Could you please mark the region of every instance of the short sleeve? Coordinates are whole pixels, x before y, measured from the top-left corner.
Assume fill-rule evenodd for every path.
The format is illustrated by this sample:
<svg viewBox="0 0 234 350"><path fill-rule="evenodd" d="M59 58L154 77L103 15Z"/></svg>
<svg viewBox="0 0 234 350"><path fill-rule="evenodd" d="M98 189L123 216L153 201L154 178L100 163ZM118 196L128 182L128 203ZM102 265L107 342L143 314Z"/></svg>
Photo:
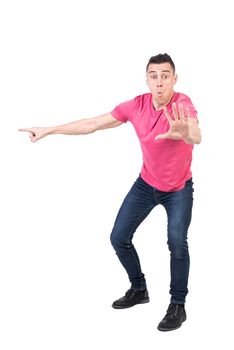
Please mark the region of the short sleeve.
<svg viewBox="0 0 234 350"><path fill-rule="evenodd" d="M124 122L131 121L133 113L134 107L135 99L134 99L122 103L118 105L110 112L113 117L122 122Z"/></svg>
<svg viewBox="0 0 234 350"><path fill-rule="evenodd" d="M178 101L178 103L181 103L184 107L189 109L189 117L193 118L197 118L197 112L191 100L188 96L184 94L180 94Z"/></svg>

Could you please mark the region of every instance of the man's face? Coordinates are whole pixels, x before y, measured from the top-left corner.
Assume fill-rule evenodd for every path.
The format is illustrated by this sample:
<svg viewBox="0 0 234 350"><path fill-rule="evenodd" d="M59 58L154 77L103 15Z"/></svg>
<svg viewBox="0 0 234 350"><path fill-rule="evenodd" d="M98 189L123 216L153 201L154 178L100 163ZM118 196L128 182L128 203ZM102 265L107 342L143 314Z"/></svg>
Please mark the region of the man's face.
<svg viewBox="0 0 234 350"><path fill-rule="evenodd" d="M153 98L153 102L155 109L159 109L167 105L171 98L174 92L173 88L177 80L177 75L173 71L172 66L168 63L163 63L159 64L150 64L147 71L147 84L149 88Z"/></svg>

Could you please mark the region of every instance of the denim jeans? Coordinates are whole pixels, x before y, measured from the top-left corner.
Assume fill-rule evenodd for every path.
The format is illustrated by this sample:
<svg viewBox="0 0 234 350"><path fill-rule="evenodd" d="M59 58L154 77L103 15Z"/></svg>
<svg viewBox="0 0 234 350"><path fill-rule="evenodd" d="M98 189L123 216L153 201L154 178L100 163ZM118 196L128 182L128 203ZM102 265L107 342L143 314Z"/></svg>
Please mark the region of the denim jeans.
<svg viewBox="0 0 234 350"><path fill-rule="evenodd" d="M131 287L137 290L141 290L146 288L146 281L141 269L140 261L136 250L132 242L133 237L136 230L141 223L148 215L154 207L160 204L166 209L168 223L167 230L167 242L170 253L170 265L171 279L170 286L171 302L180 304L184 303L188 292L187 284L188 286L189 267L190 261L187 240L187 234L191 219L193 200L193 183L191 179L186 182L184 189L173 192L164 192L160 191L146 183L141 177L138 177L123 202L116 219L111 235L111 242L121 263L125 269L131 283Z"/></svg>

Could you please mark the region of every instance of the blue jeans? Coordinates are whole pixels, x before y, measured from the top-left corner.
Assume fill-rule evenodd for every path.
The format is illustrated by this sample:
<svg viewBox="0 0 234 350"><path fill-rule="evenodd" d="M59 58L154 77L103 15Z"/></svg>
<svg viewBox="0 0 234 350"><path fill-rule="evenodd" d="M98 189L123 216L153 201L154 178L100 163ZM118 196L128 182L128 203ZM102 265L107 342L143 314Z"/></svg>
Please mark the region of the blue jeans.
<svg viewBox="0 0 234 350"><path fill-rule="evenodd" d="M111 242L121 263L125 269L131 283L131 287L137 290L141 290L146 288L146 281L141 269L140 261L136 250L132 242L133 236L137 228L148 215L154 207L160 204L164 206L167 214L168 224L167 228L168 240L168 247L170 251L170 263L171 281L170 286L171 302L180 304L184 303L188 291L187 287L188 283L189 269L190 261L187 240L187 234L191 219L193 200L193 183L191 179L186 182L184 189L173 192L164 192L160 191L146 183L141 177L138 177L123 202L116 219L111 235Z"/></svg>

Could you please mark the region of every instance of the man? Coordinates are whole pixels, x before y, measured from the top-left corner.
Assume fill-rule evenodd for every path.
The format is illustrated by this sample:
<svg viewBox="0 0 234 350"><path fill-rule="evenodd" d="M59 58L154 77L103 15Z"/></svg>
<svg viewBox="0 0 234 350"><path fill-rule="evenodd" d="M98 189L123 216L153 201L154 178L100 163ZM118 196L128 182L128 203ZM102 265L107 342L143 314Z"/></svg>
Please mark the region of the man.
<svg viewBox="0 0 234 350"><path fill-rule="evenodd" d="M168 245L171 257L170 263L171 275L170 291L171 299L166 315L158 326L158 330L167 331L179 328L186 319L186 314L184 305L188 289L187 290L189 271L189 254L187 240L187 234L191 219L193 200L193 185L190 167L191 166L193 145L201 143L201 135L195 110L190 99L186 95L173 91L177 80L174 63L169 55L165 53L151 57L147 65L146 72L147 83L150 92L118 105L113 111L93 118L85 119L54 127L18 129L29 133L32 143L50 134L70 134L75 135L88 134L98 130L116 127L128 121L132 123L136 131L141 145L143 157L143 164L140 175L135 182L124 200L116 219L111 235L111 242L121 263L125 269L131 283L131 287L124 296L113 303L113 308L120 309L131 307L137 304L147 303L149 299L145 277L142 271L138 255L132 241L134 233L139 225L147 216L153 208L159 204L163 205L166 211L168 220Z"/></svg>

